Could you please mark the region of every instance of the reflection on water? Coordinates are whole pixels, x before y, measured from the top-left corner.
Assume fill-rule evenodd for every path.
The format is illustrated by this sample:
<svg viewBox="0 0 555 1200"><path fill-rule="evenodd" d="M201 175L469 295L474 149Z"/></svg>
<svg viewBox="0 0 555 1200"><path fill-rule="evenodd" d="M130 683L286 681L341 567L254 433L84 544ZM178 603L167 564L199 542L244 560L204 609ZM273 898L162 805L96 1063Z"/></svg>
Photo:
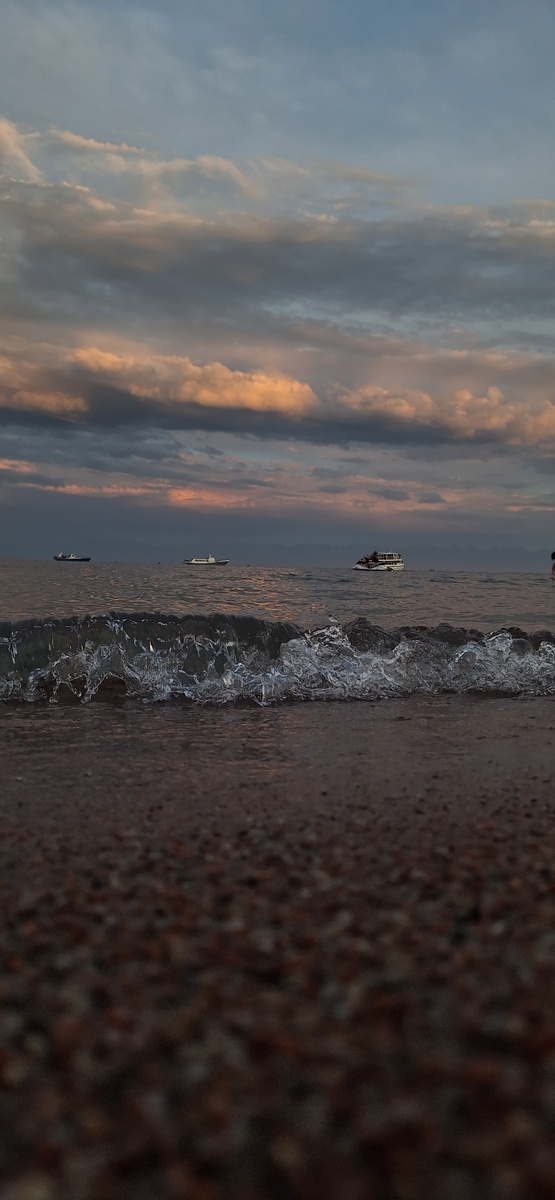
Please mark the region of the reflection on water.
<svg viewBox="0 0 555 1200"><path fill-rule="evenodd" d="M224 612L291 621L309 628L326 622L330 613L344 623L360 615L389 629L404 624L436 625L442 621L485 630L514 623L526 629L555 628L555 586L547 574L493 574L486 572L407 571L393 574L357 572L343 568L300 569L248 567L200 568L163 564L57 563L50 561L3 560L0 564L0 618L11 619L103 613L113 610L132 612L163 612L183 615L193 612Z"/></svg>

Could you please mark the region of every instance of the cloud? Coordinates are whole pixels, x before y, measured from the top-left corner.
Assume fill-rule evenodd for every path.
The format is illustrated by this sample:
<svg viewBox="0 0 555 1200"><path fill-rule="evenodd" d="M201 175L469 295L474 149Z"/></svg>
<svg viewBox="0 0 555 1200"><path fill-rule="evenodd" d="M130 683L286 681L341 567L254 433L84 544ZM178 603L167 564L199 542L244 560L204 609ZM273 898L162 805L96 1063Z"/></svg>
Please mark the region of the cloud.
<svg viewBox="0 0 555 1200"><path fill-rule="evenodd" d="M41 177L40 172L31 159L28 152L28 147L33 143L36 135L25 135L11 122L7 118L0 116L0 173L5 172L30 182L38 182Z"/></svg>
<svg viewBox="0 0 555 1200"><path fill-rule="evenodd" d="M52 416L68 416L79 413L84 414L87 410L87 405L83 398L65 394L61 392L33 392L20 389L12 394L10 405L15 411L23 413L31 412L45 413ZM0 406L2 401L0 396Z"/></svg>
<svg viewBox="0 0 555 1200"><path fill-rule="evenodd" d="M414 521L441 515L452 523L487 506L498 511L531 511L532 500L548 512L544 475L555 454L555 345L552 333L555 205L548 201L489 208L425 206L404 180L355 164L318 161L298 165L275 157L238 164L219 156L164 157L131 141L88 137L62 129L27 133L7 123L4 142L19 169L0 181L1 256L3 332L0 348L0 413L7 460L37 463L35 475L4 475L6 488L49 489L61 497L126 498L133 504L238 511L340 513L359 521L365 512ZM338 458L353 446L363 466L337 467ZM481 480L488 455L488 488ZM451 463L441 476L440 457Z"/></svg>
<svg viewBox="0 0 555 1200"><path fill-rule="evenodd" d="M143 158L149 157L154 160L156 156L142 148L135 147L124 143L111 143L92 138L88 138L70 131L51 128L42 140L48 145L53 145L58 148L66 149L69 153L88 154L115 157L133 156Z"/></svg>
<svg viewBox="0 0 555 1200"><path fill-rule="evenodd" d="M554 103L549 54L553 41L554 14L544 0L506 4L500 19L499 4L410 6L403 0L380 6L377 12L347 0L338 19L337 5L330 0L266 5L244 0L239 5L207 0L192 23L187 7L168 0L131 9L128 3L105 4L90 0L75 6L59 0L40 5L4 0L0 71L12 111L31 121L37 112L47 113L54 124L64 128L71 112L74 127L115 143L133 141L133 124L149 144L207 147L236 160L239 154L283 155L285 148L302 162L307 146L328 159L340 148L346 158L365 167L371 156L382 173L428 173L443 194L552 194L551 113ZM55 55L56 71L45 68Z"/></svg>
<svg viewBox="0 0 555 1200"><path fill-rule="evenodd" d="M485 395L476 395L467 389L458 390L452 395L441 394L435 397L423 392L392 392L380 387L371 386L345 395L342 400L345 408L401 430L403 426L429 430L448 439L470 441L495 441L514 446L555 442L555 386L552 399L546 399L529 407L521 402L509 402L497 386L490 387Z"/></svg>
<svg viewBox="0 0 555 1200"><path fill-rule="evenodd" d="M555 448L555 381L552 361L535 354L475 352L435 352L428 346L398 339L395 343L379 341L365 369L381 382L364 383L354 389L330 380L324 389L279 371L239 370L219 361L196 363L187 355L161 355L135 345L118 351L93 345L70 348L44 343L28 353L6 349L0 360L0 417L4 423L77 423L87 427L221 431L264 438L290 439L316 445L463 446L548 454ZM428 390L411 388L405 381L420 374L428 381ZM481 392L478 385L489 378L495 380ZM324 478L324 485L337 482ZM465 379L469 387L458 386Z"/></svg>
<svg viewBox="0 0 555 1200"><path fill-rule="evenodd" d="M134 176L143 183L149 181L153 184L165 182L169 188L178 186L180 181L195 179L230 185L240 193L257 192L256 182L229 160L217 155L200 155L193 159L179 157L164 159L151 151L124 143L106 142L76 134L71 131L52 128L44 135L36 135L38 153L63 154L67 162L74 158L77 169L83 171L103 172L117 181L122 175Z"/></svg>
<svg viewBox="0 0 555 1200"><path fill-rule="evenodd" d="M41 363L13 363L13 383L11 387L9 359L3 358L3 377L4 393L0 392L0 407L9 412L12 420L19 414L37 413L56 418L94 420L94 397L110 391L114 399L128 397L126 421L144 421L145 415L139 402L146 401L148 406L147 416L155 422L157 405L166 422L174 415L176 426L180 426L180 409L202 408L280 414L295 422L316 407L318 400L308 385L280 374L234 371L218 362L201 365L194 364L188 357L151 355L140 358L102 350L97 347L85 347L61 353L51 346ZM66 391L31 385L47 370L51 374L57 372L61 381L66 375ZM20 387L26 369L29 375L29 387ZM116 422L125 416L120 406L115 415Z"/></svg>
<svg viewBox="0 0 555 1200"><path fill-rule="evenodd" d="M156 207L193 202L202 198L204 209L213 202L233 207L238 202L268 211L311 208L314 219L333 221L335 212L355 211L367 204L371 207L394 203L412 188L414 182L392 174L331 160L312 158L297 162L275 157L252 158L240 165L222 155L200 154L193 158L178 156L167 158L144 147L86 137L71 130L54 128L25 135L12 123L4 118L0 125L0 156L17 166L17 177L35 183L43 180L55 184L62 181L102 188L107 184L114 195L139 202L147 200Z"/></svg>
<svg viewBox="0 0 555 1200"><path fill-rule="evenodd" d="M17 475L30 475L34 473L35 469L34 464L22 460L0 459L0 471L3 473L7 472Z"/></svg>
<svg viewBox="0 0 555 1200"><path fill-rule="evenodd" d="M148 321L154 311L174 336L185 314L198 337L202 321L217 337L285 339L302 345L311 324L314 347L320 325L326 346L350 335L352 343L379 330L383 336L425 336L439 344L480 336L491 342L541 340L553 346L552 321L555 308L552 280L555 251L555 203L539 202L494 209L435 208L405 201L359 217L334 209L334 199L320 194L318 170L293 171L290 164L241 171L228 161L209 157L165 163L127 144L102 143L71 134L81 148L72 180L41 176L15 181L4 179L0 186L0 213L6 233L4 267L12 283L3 305L4 313L69 324L118 324L120 330ZM177 179L215 185L211 201L204 190L171 193L173 168ZM107 173L102 185L79 169L81 160L103 161ZM138 182L124 197L117 192L125 171ZM307 194L295 192L298 178L314 199L313 212L306 211ZM147 180L164 184L164 195L143 192ZM287 207L278 214L273 207L276 198L287 196Z"/></svg>
<svg viewBox="0 0 555 1200"><path fill-rule="evenodd" d="M153 356L143 361L102 351L95 347L76 350L68 361L86 375L97 377L135 396L168 404L193 404L202 407L226 409L245 409L256 412L284 413L291 418L300 418L316 406L317 401L311 387L296 380L278 375L233 371L218 362L197 366L188 357L168 356Z"/></svg>

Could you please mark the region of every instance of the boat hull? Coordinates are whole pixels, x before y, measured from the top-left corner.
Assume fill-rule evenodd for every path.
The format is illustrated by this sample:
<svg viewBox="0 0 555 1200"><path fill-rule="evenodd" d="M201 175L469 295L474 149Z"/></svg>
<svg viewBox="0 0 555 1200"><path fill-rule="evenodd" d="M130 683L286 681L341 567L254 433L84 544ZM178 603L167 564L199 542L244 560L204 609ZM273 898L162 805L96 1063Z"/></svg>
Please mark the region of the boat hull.
<svg viewBox="0 0 555 1200"><path fill-rule="evenodd" d="M77 556L55 555L53 557L54 561L61 562L68 562L72 563L79 562L91 562L91 556Z"/></svg>
<svg viewBox="0 0 555 1200"><path fill-rule="evenodd" d="M379 564L370 566L366 566L361 564L355 564L354 570L369 572L396 572L404 570L404 564L395 563L391 565Z"/></svg>
<svg viewBox="0 0 555 1200"><path fill-rule="evenodd" d="M189 560L184 560L184 565L199 566L221 566L228 565L229 560L212 560L193 559Z"/></svg>

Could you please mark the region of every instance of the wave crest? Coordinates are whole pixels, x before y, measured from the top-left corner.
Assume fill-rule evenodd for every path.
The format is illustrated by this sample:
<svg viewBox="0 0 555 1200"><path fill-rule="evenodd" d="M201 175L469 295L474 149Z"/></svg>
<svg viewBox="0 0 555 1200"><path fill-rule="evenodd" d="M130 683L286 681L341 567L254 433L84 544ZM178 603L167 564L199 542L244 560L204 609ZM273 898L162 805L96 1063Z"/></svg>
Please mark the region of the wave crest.
<svg viewBox="0 0 555 1200"><path fill-rule="evenodd" d="M361 618L343 627L332 618L326 628L304 632L292 623L220 614L179 617L145 613L109 615L0 624L0 699L6 702L84 703L98 699L116 700L128 697L156 701L180 698L193 702L219 704L246 699L262 705L285 700L374 700L406 696L469 692L512 695L555 695L555 637L548 631L531 634L513 627L488 634L441 625L435 628L407 627L388 632Z"/></svg>

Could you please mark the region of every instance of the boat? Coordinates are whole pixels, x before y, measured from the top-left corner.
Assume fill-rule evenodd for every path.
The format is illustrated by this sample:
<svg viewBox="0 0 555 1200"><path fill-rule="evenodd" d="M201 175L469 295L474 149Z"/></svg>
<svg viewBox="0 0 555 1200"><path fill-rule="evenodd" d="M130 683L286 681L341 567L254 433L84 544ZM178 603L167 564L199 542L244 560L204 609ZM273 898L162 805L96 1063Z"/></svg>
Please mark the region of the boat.
<svg viewBox="0 0 555 1200"><path fill-rule="evenodd" d="M68 562L91 562L91 556L82 556L72 553L66 554L61 552L53 556L55 561Z"/></svg>
<svg viewBox="0 0 555 1200"><path fill-rule="evenodd" d="M218 559L211 554L206 557L194 557L184 560L184 565L201 565L220 566L227 565L229 561L228 559Z"/></svg>
<svg viewBox="0 0 555 1200"><path fill-rule="evenodd" d="M375 571L381 572L390 571L399 571L404 570L404 561L400 553L391 551L383 552L373 551L372 554L368 554L360 558L354 566L354 570Z"/></svg>

